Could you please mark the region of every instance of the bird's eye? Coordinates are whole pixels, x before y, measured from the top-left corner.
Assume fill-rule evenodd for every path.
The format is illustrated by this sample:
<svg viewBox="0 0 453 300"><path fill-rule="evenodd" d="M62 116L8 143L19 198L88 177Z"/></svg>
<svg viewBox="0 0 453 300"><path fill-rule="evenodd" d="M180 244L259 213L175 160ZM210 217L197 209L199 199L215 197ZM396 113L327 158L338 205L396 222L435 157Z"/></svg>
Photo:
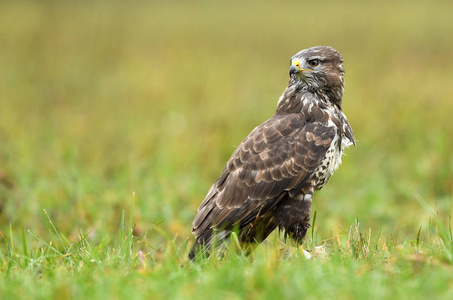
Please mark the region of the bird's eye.
<svg viewBox="0 0 453 300"><path fill-rule="evenodd" d="M318 66L319 62L319 60L315 59L311 60L309 60L308 63L311 67L315 67Z"/></svg>

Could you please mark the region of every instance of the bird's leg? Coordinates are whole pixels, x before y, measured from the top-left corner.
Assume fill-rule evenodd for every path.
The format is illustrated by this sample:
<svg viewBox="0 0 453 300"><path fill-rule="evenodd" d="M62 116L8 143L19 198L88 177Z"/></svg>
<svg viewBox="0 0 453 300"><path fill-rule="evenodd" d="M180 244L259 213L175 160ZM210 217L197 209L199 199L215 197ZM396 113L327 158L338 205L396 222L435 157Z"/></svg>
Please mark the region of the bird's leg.
<svg viewBox="0 0 453 300"><path fill-rule="evenodd" d="M303 194L299 196L299 198L293 208L297 211L298 215L298 221L294 225L293 232L291 236L297 243L301 243L306 234L307 231L311 225L310 224L311 207L312 201L312 193L306 193L308 194Z"/></svg>
<svg viewBox="0 0 453 300"><path fill-rule="evenodd" d="M308 190L307 189L306 193L302 192L292 197L285 198L278 206L275 213L275 219L280 230L285 230L285 237L289 236L298 243L302 242L310 225L310 219L312 198L313 192Z"/></svg>
<svg viewBox="0 0 453 300"><path fill-rule="evenodd" d="M310 224L311 206L312 202L312 193L309 193L304 195L304 200L302 200L302 205L301 203L302 211L302 220L303 236L300 237L300 240L301 241L305 235L308 229L311 225ZM299 241L299 240L295 239L298 241Z"/></svg>

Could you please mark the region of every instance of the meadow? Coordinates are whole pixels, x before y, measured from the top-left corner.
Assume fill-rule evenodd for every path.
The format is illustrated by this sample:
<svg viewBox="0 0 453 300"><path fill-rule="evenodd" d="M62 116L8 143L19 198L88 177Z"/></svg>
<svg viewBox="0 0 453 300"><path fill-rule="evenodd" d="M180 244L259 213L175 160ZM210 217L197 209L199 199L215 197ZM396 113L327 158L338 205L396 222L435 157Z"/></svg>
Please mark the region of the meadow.
<svg viewBox="0 0 453 300"><path fill-rule="evenodd" d="M287 1L274 2L140 1L4 1L0 2L0 299L262 299L291 298L318 299L453 299L453 239L451 219L453 212L453 71L452 2L444 1L317 2ZM317 215L303 246L298 248L275 233L248 256L239 250L228 250L192 264L186 256L193 241L190 228L197 208L235 148L252 129L271 116L288 81L289 58L299 50L317 45L331 45L343 54L347 85L342 107L354 131L357 147L348 149L342 165L323 190L315 194L312 210ZM326 252L306 260L301 248L311 250L324 245Z"/></svg>

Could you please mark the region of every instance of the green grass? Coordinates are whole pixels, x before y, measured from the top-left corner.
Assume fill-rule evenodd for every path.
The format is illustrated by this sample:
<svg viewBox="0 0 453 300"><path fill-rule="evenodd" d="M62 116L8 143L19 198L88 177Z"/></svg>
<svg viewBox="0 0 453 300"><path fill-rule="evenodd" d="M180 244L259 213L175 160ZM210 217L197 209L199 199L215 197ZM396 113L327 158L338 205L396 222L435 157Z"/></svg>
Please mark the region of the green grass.
<svg viewBox="0 0 453 300"><path fill-rule="evenodd" d="M0 298L66 299L73 298L217 298L221 299L290 298L451 298L452 240L450 218L453 214L453 123L450 116L453 109L453 81L451 3L444 1L425 3L420 1L336 2L221 3L198 1L187 3L99 1L39 1L17 2L2 1L0 5L0 227ZM343 164L326 187L315 195L312 211L317 211L315 230L306 240L304 248L326 245L327 256L306 261L297 249L275 234L248 257L234 250L195 264L187 263L186 256L193 239L189 230L197 207L238 143L256 126L273 114L277 101L286 86L289 57L301 49L320 44L331 45L343 54L346 71L346 89L343 108L354 130L358 148L348 150Z"/></svg>
<svg viewBox="0 0 453 300"><path fill-rule="evenodd" d="M307 260L302 252L302 247L296 248L281 242L276 235L248 256L239 251L220 250L207 259L202 259L194 263L187 261L187 247L173 239L158 249L146 244L146 236L134 237L133 228L126 226L124 215L121 220L121 231L116 242L91 243L83 232L73 242L69 242L54 226L49 219L49 241L45 241L31 232L35 242L23 244L23 250L14 246L14 239L9 239L8 250L0 256L2 264L2 280L0 286L4 299L17 298L23 299L80 298L138 299L149 297L156 299L195 299L199 298L218 299L294 298L298 297L347 299L356 298L380 299L384 298L425 299L434 295L439 298L447 299L453 296L449 283L451 278L453 251L453 236L440 221L433 216L434 224L431 240L423 241L418 234L412 241L399 237L398 231L385 240L381 236L361 231L358 221L342 234L316 243L314 239L307 238L304 248L311 249L318 244L326 245L326 252Z"/></svg>

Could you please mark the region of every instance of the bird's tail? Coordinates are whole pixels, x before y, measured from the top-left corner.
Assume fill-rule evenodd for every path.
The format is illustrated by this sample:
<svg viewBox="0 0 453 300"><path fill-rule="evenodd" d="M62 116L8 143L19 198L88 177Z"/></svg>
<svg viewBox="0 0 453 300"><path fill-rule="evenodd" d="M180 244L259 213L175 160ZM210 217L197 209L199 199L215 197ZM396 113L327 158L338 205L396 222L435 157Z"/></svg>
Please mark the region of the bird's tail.
<svg viewBox="0 0 453 300"><path fill-rule="evenodd" d="M204 245L200 243L196 240L189 253L188 256L190 260L194 260L197 255L198 254L204 249L205 249ZM206 251L208 256L209 255L209 251L204 250Z"/></svg>
<svg viewBox="0 0 453 300"><path fill-rule="evenodd" d="M224 243L228 238L231 233L231 231L224 230L213 232L213 228L205 232L199 237L195 241L194 245L193 245L191 250L188 255L189 259L193 260L197 257L209 257L212 248L216 248Z"/></svg>

